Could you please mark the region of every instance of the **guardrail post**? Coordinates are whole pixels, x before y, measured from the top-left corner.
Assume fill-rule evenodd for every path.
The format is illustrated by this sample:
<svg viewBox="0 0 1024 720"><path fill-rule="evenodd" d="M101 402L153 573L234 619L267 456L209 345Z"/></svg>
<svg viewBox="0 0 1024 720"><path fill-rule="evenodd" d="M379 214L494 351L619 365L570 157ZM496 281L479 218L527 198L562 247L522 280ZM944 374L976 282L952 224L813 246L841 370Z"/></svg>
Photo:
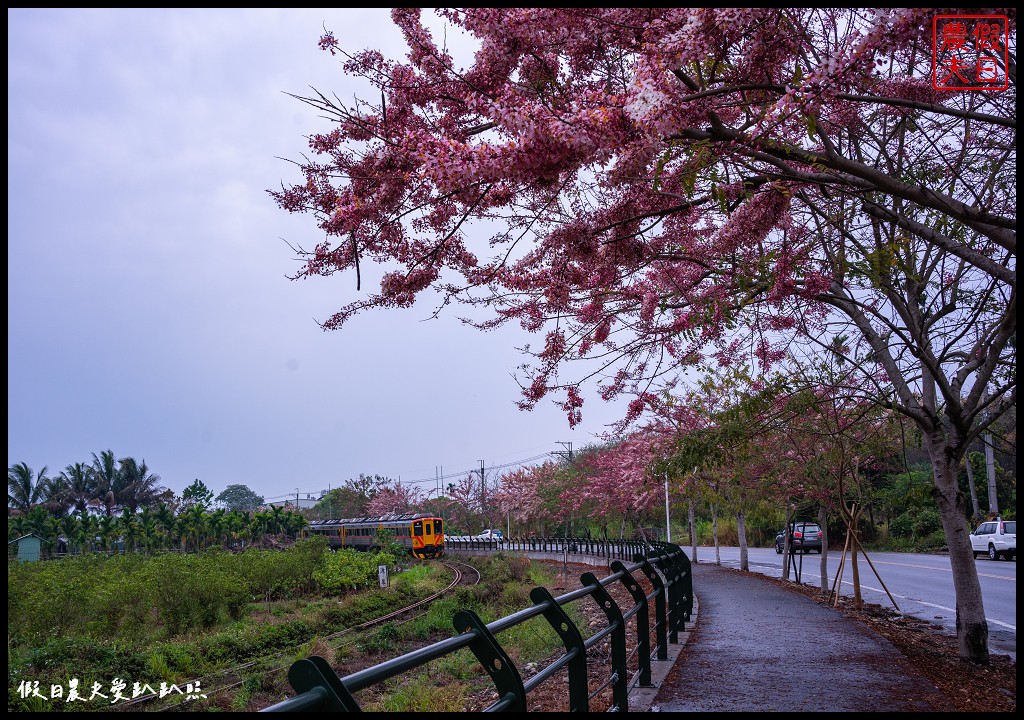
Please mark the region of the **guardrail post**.
<svg viewBox="0 0 1024 720"><path fill-rule="evenodd" d="M585 642L578 629L547 589L542 587L535 587L530 594L531 599L536 606L545 605L543 615L561 639L567 653L576 652L567 665L568 677L570 712L588 712L588 689L587 666Z"/></svg>
<svg viewBox="0 0 1024 720"><path fill-rule="evenodd" d="M680 554L679 561L682 567L683 573L681 580L681 588L683 595L683 610L685 614L685 619L689 621L692 617L693 605L693 587L692 562L682 549L679 549Z"/></svg>
<svg viewBox="0 0 1024 720"><path fill-rule="evenodd" d="M663 558L659 565L668 580L670 642L678 642L678 631L685 631L685 622L690 618L692 611L692 579L689 560L681 548L670 549L666 548L661 551Z"/></svg>
<svg viewBox="0 0 1024 720"><path fill-rule="evenodd" d="M628 683L627 660L625 637L625 623L621 610L596 576L589 572L581 575L581 582L586 586L593 588L593 596L604 613L607 621L612 630L611 634L612 668L614 676L613 687L613 700L617 712L628 712Z"/></svg>
<svg viewBox="0 0 1024 720"><path fill-rule="evenodd" d="M656 558L656 564L666 581L668 620L668 639L670 643L678 643L678 631L681 625L682 597L680 578L681 570L667 550L660 548L653 553Z"/></svg>
<svg viewBox="0 0 1024 720"><path fill-rule="evenodd" d="M455 628L458 633L474 632L476 638L469 647L494 683L499 696L499 702L504 702L508 711L526 712L526 693L520 674L512 661L475 612L463 609L457 612L452 620Z"/></svg>
<svg viewBox="0 0 1024 720"><path fill-rule="evenodd" d="M655 596L655 633L657 640L657 656L659 660L668 660L668 627L666 607L666 595L665 586L655 566L643 554L636 554L634 558L634 562L641 565L642 570L657 592Z"/></svg>
<svg viewBox="0 0 1024 720"><path fill-rule="evenodd" d="M302 708L307 710L360 712L361 708L327 661L320 656L312 656L299 660L292 664L288 673L289 682L298 695L292 702L301 701L299 697L308 693L311 698L318 698L319 701L315 707ZM281 710L301 709L286 702Z"/></svg>
<svg viewBox="0 0 1024 720"><path fill-rule="evenodd" d="M641 585L636 581L623 563L618 560L613 560L610 566L612 571L623 575L622 581L637 607L636 617L637 651L639 675L638 680L639 685L643 687L652 687L650 648L650 624L648 599Z"/></svg>

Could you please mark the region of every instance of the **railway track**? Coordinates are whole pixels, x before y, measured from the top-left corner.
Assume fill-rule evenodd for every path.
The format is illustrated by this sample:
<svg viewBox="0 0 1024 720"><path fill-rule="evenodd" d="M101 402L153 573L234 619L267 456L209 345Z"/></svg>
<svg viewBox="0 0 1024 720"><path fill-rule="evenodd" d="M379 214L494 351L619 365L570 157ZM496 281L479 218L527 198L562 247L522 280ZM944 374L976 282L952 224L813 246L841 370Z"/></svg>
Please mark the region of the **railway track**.
<svg viewBox="0 0 1024 720"><path fill-rule="evenodd" d="M448 568L452 574L452 581L441 590L414 603L359 624L319 638L318 642L323 643L337 654L362 641L371 630L386 623L401 625L412 621L426 614L432 603L450 593L459 586L471 586L480 583L480 572L468 564L450 560L434 561ZM296 653L309 645L304 643L251 661L212 672L193 681L205 697L209 698L239 688L247 681L247 677L258 672L268 677L277 673L285 674L295 660ZM184 710L188 704L172 701L180 699L181 695L170 696L172 703L155 692L117 704L109 709L144 712Z"/></svg>

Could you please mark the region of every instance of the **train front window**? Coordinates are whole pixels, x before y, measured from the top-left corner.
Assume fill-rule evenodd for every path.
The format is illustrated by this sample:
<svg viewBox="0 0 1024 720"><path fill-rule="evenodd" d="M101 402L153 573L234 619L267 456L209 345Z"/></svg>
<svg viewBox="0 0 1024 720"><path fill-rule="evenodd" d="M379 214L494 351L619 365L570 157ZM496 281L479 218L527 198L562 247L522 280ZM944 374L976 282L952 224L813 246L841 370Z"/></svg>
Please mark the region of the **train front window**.
<svg viewBox="0 0 1024 720"><path fill-rule="evenodd" d="M413 534L418 537L423 536L424 530L422 521L418 521L413 524Z"/></svg>
<svg viewBox="0 0 1024 720"><path fill-rule="evenodd" d="M435 534L442 534L442 523L443 521L439 519L434 519L434 530Z"/></svg>

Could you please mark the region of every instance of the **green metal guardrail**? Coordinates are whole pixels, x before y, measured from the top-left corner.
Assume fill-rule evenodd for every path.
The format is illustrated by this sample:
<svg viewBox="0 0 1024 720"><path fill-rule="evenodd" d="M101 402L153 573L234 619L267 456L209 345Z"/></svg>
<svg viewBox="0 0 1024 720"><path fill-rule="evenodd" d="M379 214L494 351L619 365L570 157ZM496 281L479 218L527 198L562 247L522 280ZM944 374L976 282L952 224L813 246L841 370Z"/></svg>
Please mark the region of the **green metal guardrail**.
<svg viewBox="0 0 1024 720"><path fill-rule="evenodd" d="M582 588L554 598L546 588L536 588L529 593L534 605L485 625L471 609L458 610L453 620L457 635L340 679L324 658L313 657L294 663L287 676L297 695L260 712L360 711L352 694L464 648L469 648L495 685L499 700L483 712L508 711L526 712L528 693L563 668L567 668L569 705L572 712L590 712L587 679L587 650L608 637L611 647L612 672L601 687L612 686L613 712L628 712L631 681L640 687L651 687L651 660L667 661L669 642L676 643L693 611L693 586L689 559L679 546L663 543L614 542L577 538L532 538L523 540L465 541L469 549L489 548L566 556L570 553L608 558L612 574L600 580L589 572L580 577ZM562 640L565 650L555 662L525 682L496 636L504 630L542 615ZM564 606L591 596L604 612L606 624L586 640L565 613ZM624 584L634 604L622 609L605 589L615 582ZM626 634L632 624L637 640L636 650L627 658ZM636 575L646 578L652 589L646 593ZM622 561L629 556L633 562L628 565ZM651 626L651 600L653 604L653 622Z"/></svg>
<svg viewBox="0 0 1024 720"><path fill-rule="evenodd" d="M585 555L589 557L628 560L645 553L660 543L649 543L638 540L609 540L586 538L540 537L491 539L472 537L460 539L447 537L446 542L446 549L455 551L483 549L490 550L506 550L518 552L535 552L552 555L567 553Z"/></svg>
<svg viewBox="0 0 1024 720"><path fill-rule="evenodd" d="M608 558L612 574L600 580L592 572L581 575L581 588L554 598L543 586L531 590L532 606L485 625L473 610L459 610L453 617L455 636L339 679L326 660L316 655L293 663L287 678L297 694L260 712L361 711L352 694L468 647L493 682L498 699L484 711L527 711L529 693L562 669L567 667L569 705L572 712L589 712L587 650L608 637L611 647L612 671L602 687L612 686L613 705L609 711L628 712L630 686L651 687L651 659L667 660L669 643L676 643L693 611L693 592L690 560L680 547L671 544L604 541L578 538L532 538L524 540L466 540L466 549L499 549L566 556L570 553ZM496 637L501 631L542 615L563 641L564 653L540 672L524 682L521 674ZM583 598L593 598L605 614L606 624L585 639L563 608ZM606 589L614 583L624 584L634 604L621 609ZM636 651L627 657L625 637L631 625L637 640ZM637 578L638 573L647 579L653 589L646 593ZM629 556L631 564L622 563Z"/></svg>

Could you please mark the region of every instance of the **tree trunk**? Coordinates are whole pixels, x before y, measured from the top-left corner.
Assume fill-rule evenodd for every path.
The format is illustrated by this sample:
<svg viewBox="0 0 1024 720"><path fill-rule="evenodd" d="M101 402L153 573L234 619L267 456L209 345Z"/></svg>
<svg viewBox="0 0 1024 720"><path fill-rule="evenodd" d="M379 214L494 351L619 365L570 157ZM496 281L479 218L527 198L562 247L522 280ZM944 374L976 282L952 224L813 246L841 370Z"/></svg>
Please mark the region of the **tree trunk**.
<svg viewBox="0 0 1024 720"><path fill-rule="evenodd" d="M788 581L790 578L790 565L791 541L790 533L791 511L788 503L786 507L785 518L784 538L783 547L783 566L782 579Z"/></svg>
<svg viewBox="0 0 1024 720"><path fill-rule="evenodd" d="M960 657L972 662L984 664L989 663L988 640L989 632L984 610L983 599L969 536L969 529L965 521L966 502L957 485L957 470L960 461L941 432L924 434L924 442L933 467L934 493L948 546L956 603L956 623Z"/></svg>
<svg viewBox="0 0 1024 720"><path fill-rule="evenodd" d="M747 540L745 524L745 511L739 510L736 515L737 521L737 527L740 556L740 569L743 571L749 571Z"/></svg>
<svg viewBox="0 0 1024 720"><path fill-rule="evenodd" d="M692 553L691 562L696 563L697 561L697 538L694 513L694 502L691 498L688 505L688 521Z"/></svg>
<svg viewBox="0 0 1024 720"><path fill-rule="evenodd" d="M824 507L820 507L818 511L818 523L822 531L822 545L819 561L820 589L822 594L826 595L830 592L827 563L828 557L828 539L827 514Z"/></svg>
<svg viewBox="0 0 1024 720"><path fill-rule="evenodd" d="M855 514L852 526L848 530L851 534L850 552L851 578L853 586L854 596L854 607L859 610L863 607L863 600L862 596L859 576L858 553L859 540L857 536L856 523L856 516Z"/></svg>
<svg viewBox="0 0 1024 720"><path fill-rule="evenodd" d="M712 503L712 525L715 554L715 564L721 566L720 550L720 546L718 534L717 519L717 504Z"/></svg>

